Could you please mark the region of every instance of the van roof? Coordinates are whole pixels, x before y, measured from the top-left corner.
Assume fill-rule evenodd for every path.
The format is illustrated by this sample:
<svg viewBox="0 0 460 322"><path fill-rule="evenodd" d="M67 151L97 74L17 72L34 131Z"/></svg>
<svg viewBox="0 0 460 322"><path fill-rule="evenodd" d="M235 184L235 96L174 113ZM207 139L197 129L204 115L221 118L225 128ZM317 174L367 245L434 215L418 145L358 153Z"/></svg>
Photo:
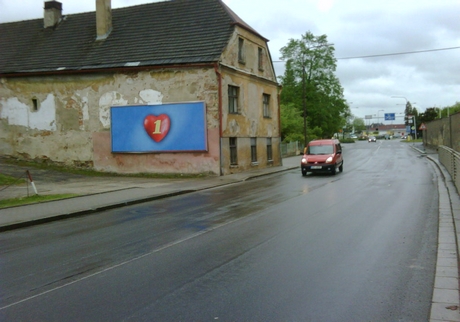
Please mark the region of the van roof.
<svg viewBox="0 0 460 322"><path fill-rule="evenodd" d="M323 139L321 140L314 140L309 142L309 145L329 145L338 144L340 143L339 140L335 139Z"/></svg>

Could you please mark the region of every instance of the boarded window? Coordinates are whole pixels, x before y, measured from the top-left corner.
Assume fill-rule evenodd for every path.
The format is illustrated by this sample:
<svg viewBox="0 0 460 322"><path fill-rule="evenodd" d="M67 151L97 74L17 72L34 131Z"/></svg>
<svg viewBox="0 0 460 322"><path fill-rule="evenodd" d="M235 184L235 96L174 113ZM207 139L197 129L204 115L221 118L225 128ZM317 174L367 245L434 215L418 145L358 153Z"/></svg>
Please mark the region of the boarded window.
<svg viewBox="0 0 460 322"><path fill-rule="evenodd" d="M244 40L243 38L239 38L238 47L238 61L241 63L245 63L245 57L244 44Z"/></svg>

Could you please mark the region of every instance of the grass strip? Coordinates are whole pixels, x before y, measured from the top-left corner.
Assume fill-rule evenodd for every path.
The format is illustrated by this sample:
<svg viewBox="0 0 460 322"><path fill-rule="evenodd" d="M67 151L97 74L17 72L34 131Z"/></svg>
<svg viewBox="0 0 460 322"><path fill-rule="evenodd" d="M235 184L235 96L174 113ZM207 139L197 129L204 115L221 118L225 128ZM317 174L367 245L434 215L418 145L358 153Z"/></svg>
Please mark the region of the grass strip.
<svg viewBox="0 0 460 322"><path fill-rule="evenodd" d="M18 198L14 198L10 199L0 200L0 208L5 208L9 207L25 205L32 204L49 201L55 200L59 200L74 197L79 195L76 194L57 194L53 195L35 195L26 197Z"/></svg>
<svg viewBox="0 0 460 322"><path fill-rule="evenodd" d="M0 186L3 186L17 184L22 184L26 182L27 181L23 178L16 178L9 176L1 174L0 175Z"/></svg>

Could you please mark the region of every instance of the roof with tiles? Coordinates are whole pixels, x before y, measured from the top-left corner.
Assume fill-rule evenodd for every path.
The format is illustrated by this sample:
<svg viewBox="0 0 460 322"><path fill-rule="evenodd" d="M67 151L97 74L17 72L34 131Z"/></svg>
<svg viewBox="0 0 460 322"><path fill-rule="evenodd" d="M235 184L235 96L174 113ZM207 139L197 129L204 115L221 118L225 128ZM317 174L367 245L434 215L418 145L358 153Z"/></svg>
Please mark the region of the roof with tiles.
<svg viewBox="0 0 460 322"><path fill-rule="evenodd" d="M31 73L49 72L67 70L81 70L138 66L154 66L176 64L189 64L217 62L230 39L236 24L260 36L220 0L174 0L116 9L112 9L112 31L106 40L96 41L96 12L65 15L57 27L44 28L43 19L38 19L0 24L0 74Z"/></svg>

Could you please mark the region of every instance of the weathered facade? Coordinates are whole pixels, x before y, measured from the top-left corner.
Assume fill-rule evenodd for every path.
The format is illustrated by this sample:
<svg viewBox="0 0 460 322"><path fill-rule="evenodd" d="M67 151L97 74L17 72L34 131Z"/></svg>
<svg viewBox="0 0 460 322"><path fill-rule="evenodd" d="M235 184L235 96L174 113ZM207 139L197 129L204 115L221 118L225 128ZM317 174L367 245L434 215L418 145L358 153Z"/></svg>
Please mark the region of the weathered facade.
<svg viewBox="0 0 460 322"><path fill-rule="evenodd" d="M60 3L55 1L45 2L45 18L0 25L0 31L4 36L0 41L0 154L30 159L45 159L70 165L91 167L98 170L125 173L208 173L225 175L254 168L281 165L278 86L266 40L244 22L219 0L176 0L111 10L109 0L97 0L97 12L62 16ZM161 104L202 101L206 104L207 151L163 153L113 153L111 147L111 128L110 107L115 106Z"/></svg>

